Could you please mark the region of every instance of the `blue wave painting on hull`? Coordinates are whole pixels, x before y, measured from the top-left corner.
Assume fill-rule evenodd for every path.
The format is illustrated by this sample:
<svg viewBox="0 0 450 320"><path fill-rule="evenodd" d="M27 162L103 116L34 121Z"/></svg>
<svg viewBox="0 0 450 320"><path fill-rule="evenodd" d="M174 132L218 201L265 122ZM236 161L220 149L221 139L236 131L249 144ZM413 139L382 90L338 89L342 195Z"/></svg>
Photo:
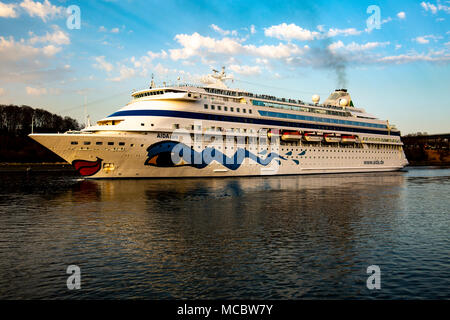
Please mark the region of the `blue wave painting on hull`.
<svg viewBox="0 0 450 320"><path fill-rule="evenodd" d="M278 163L282 163L277 159L288 160L276 153L271 152L263 159L245 149L241 148L237 149L233 156L229 157L217 149L209 147L200 152L196 151L192 148L182 143L168 140L155 143L147 148L148 157L144 164L147 165L161 167L191 166L200 169L204 168L215 160L230 170L237 170L241 165L246 157L253 160L260 165L267 166L275 159ZM174 162L172 154L175 154L178 161Z"/></svg>

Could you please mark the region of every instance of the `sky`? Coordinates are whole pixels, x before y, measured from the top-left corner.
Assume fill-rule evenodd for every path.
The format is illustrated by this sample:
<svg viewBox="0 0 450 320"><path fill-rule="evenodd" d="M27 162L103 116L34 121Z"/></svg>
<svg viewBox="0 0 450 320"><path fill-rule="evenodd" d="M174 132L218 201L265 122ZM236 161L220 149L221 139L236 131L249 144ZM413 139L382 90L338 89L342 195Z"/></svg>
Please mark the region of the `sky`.
<svg viewBox="0 0 450 320"><path fill-rule="evenodd" d="M382 119L387 119L405 134L419 132L450 133L450 1L441 0L423 1L349 1L341 0L319 1L224 1L177 1L99 0L95 1L27 0L12 1L0 0L0 104L27 105L48 110L63 116L71 116L84 123L85 105L91 120L96 121L114 112L129 101L132 90L148 87L153 74L156 84L181 82L196 83L213 68L220 70L223 65L234 80L228 86L253 92L310 101L313 94L319 94L322 102L336 88L348 88L355 105Z"/></svg>

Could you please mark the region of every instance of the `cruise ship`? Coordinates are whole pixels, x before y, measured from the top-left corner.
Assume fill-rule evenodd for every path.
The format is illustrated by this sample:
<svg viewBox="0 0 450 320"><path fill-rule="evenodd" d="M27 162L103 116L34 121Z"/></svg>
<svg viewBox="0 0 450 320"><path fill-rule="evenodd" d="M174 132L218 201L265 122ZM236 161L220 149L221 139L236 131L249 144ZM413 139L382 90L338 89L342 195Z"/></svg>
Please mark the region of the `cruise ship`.
<svg viewBox="0 0 450 320"><path fill-rule="evenodd" d="M243 90L227 88L226 81L230 79L222 68L203 78L202 85L184 84L155 86L153 79L149 88L132 92L131 101L119 110L80 131L70 131L59 134L31 134L30 137L73 165L82 176L89 178L162 178L251 176L370 172L394 171L403 168L407 163L400 138L400 131L386 120L381 120L355 105L347 89L336 89L322 104L318 95L312 96L312 104L298 100L251 93Z"/></svg>

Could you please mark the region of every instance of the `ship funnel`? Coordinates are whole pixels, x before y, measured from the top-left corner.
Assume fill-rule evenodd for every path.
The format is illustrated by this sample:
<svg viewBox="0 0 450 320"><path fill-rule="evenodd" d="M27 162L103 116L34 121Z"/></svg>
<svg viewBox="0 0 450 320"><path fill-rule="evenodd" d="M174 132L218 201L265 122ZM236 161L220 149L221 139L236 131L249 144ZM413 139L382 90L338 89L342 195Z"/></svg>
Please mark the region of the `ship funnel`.
<svg viewBox="0 0 450 320"><path fill-rule="evenodd" d="M324 102L323 104L326 105L341 107L348 107L348 106L352 107L353 105L350 95L347 91L347 89L336 89Z"/></svg>

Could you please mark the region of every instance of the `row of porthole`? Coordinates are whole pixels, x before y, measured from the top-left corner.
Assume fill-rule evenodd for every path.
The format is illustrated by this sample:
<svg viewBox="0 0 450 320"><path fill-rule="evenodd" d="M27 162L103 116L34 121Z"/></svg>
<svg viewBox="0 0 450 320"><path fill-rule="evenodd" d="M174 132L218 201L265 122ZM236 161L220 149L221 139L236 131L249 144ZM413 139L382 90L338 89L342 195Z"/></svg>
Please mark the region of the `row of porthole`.
<svg viewBox="0 0 450 320"><path fill-rule="evenodd" d="M84 140L83 145L87 146L91 145L91 141L85 141ZM98 146L104 145L103 144L103 142L99 141L98 141L94 144ZM113 142L107 142L107 145L109 146L113 146L116 144ZM78 141L71 141L71 145L78 145ZM125 146L125 142L118 142L118 146ZM134 144L130 144L130 147L134 147ZM143 147L144 145L142 144L139 146Z"/></svg>

